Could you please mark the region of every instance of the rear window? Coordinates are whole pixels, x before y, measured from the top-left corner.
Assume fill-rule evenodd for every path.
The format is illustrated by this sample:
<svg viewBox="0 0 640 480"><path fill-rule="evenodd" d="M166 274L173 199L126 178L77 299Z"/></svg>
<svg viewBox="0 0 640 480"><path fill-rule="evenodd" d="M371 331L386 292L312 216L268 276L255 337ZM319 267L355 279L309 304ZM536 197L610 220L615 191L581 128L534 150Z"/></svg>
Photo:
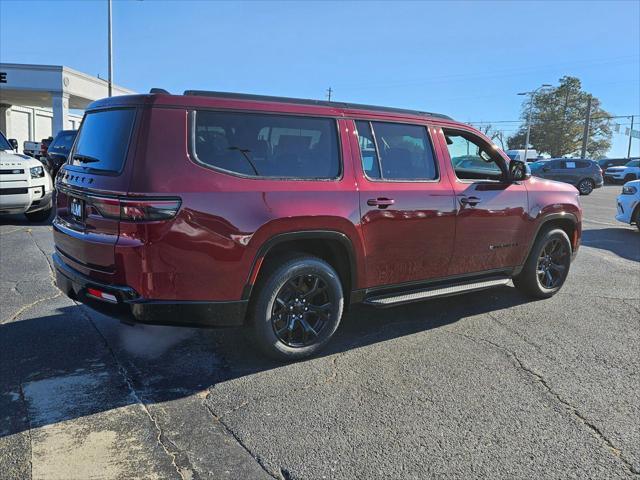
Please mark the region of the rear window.
<svg viewBox="0 0 640 480"><path fill-rule="evenodd" d="M340 176L340 161L337 134L337 126L335 120L330 118L315 118L279 115L199 111L194 113L195 117L192 145L197 161L211 167L246 176L305 179L334 179Z"/></svg>
<svg viewBox="0 0 640 480"><path fill-rule="evenodd" d="M72 157L69 162L72 165L77 165L95 171L118 172L122 170L126 155L135 117L135 108L108 110L87 113L82 123L79 133L79 137Z"/></svg>

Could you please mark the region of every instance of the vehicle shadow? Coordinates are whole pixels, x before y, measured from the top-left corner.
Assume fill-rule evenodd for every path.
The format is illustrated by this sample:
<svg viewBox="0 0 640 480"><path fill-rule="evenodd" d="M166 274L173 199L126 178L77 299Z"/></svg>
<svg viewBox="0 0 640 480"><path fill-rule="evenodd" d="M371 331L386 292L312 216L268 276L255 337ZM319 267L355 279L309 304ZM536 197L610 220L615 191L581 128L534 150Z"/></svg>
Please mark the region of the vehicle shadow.
<svg viewBox="0 0 640 480"><path fill-rule="evenodd" d="M0 411L7 412L0 417L0 437L35 428L75 419L136 403L138 397L148 404L157 404L193 395L223 382L264 371L284 367L283 363L267 359L256 351L249 339L247 329L200 329L139 325L131 326L84 306L71 306L58 309L54 314L0 325ZM366 347L381 342L443 327L465 318L522 304L530 301L511 286L491 290L381 310L359 305L348 313L334 338L320 357Z"/></svg>
<svg viewBox="0 0 640 480"><path fill-rule="evenodd" d="M582 244L586 246L603 250L607 250L625 259L640 262L640 235L635 227L633 229L621 227L622 228L614 228L592 229L584 230L582 234Z"/></svg>
<svg viewBox="0 0 640 480"><path fill-rule="evenodd" d="M31 221L27 219L25 215L21 214L4 215L0 216L0 226L12 226L16 227L25 226L23 227L48 225L52 223L55 216L55 212L53 209L48 219L38 222Z"/></svg>

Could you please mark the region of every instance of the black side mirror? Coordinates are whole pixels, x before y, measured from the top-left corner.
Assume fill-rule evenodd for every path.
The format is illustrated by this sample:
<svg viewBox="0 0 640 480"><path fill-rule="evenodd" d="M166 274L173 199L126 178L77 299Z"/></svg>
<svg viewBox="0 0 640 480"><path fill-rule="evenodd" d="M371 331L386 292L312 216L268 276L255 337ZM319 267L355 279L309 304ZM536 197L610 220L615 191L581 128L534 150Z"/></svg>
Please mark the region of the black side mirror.
<svg viewBox="0 0 640 480"><path fill-rule="evenodd" d="M509 163L509 172L511 181L515 182L518 181L523 181L529 179L531 176L531 171L529 165L525 162L518 160L511 160Z"/></svg>
<svg viewBox="0 0 640 480"><path fill-rule="evenodd" d="M15 151L18 151L18 141L14 138L10 138L12 139L8 139L9 142L12 147Z"/></svg>

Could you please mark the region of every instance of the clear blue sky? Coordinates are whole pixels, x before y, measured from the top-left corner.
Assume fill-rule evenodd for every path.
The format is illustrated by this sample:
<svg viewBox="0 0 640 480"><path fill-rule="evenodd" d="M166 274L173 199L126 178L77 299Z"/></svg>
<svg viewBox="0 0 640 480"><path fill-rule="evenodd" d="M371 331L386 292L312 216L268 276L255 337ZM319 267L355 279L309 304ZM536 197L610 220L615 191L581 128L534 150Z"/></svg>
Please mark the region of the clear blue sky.
<svg viewBox="0 0 640 480"><path fill-rule="evenodd" d="M462 121L513 120L519 117L521 98L515 93L546 83L555 83L563 75L579 76L585 89L601 99L606 110L615 115L640 114L640 1L446 2L291 2L125 1L113 1L115 83L143 92L154 86L177 92L194 88L317 98L323 98L329 85L334 89L334 99L444 112ZM0 61L64 65L106 78L106 0L64 2L0 1ZM626 137L616 134L610 156L626 156ZM495 123L511 133L518 125ZM634 139L633 154L640 155L640 141Z"/></svg>

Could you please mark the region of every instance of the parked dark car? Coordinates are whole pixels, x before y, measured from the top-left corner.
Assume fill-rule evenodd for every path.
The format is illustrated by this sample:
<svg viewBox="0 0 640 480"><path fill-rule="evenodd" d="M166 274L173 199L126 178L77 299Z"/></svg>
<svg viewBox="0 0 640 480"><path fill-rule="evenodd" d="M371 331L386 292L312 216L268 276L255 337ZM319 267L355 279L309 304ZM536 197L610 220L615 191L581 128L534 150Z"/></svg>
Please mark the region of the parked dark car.
<svg viewBox="0 0 640 480"><path fill-rule="evenodd" d="M510 159L485 136L470 126L439 114L344 103L188 90L183 96L164 93L113 97L92 103L86 112L68 161L57 175L57 216L53 225L57 287L79 301L130 306L136 322L210 326L247 325L259 348L280 359L299 359L319 351L334 334L347 307L356 302L385 307L513 283L526 294L541 298L551 297L562 287L580 243L582 212L575 187L531 177L525 162ZM451 159L464 156L464 164L458 167Z"/></svg>
<svg viewBox="0 0 640 480"><path fill-rule="evenodd" d="M60 168L67 160L68 154L77 134L77 130L62 130L55 137L48 147L47 154L44 161L52 177L54 178Z"/></svg>
<svg viewBox="0 0 640 480"><path fill-rule="evenodd" d="M560 159L555 159L541 160L530 164L530 168L533 175L542 178L568 183L576 187L579 191L581 195L589 195L595 188L599 188L603 186L604 182L602 171L599 166L595 161L585 159L564 158Z"/></svg>
<svg viewBox="0 0 640 480"><path fill-rule="evenodd" d="M629 158L619 158L615 159L602 159L597 161L598 164L603 172L607 170L607 168L615 166L623 166L627 164L630 160ZM606 177L605 180L606 182Z"/></svg>

